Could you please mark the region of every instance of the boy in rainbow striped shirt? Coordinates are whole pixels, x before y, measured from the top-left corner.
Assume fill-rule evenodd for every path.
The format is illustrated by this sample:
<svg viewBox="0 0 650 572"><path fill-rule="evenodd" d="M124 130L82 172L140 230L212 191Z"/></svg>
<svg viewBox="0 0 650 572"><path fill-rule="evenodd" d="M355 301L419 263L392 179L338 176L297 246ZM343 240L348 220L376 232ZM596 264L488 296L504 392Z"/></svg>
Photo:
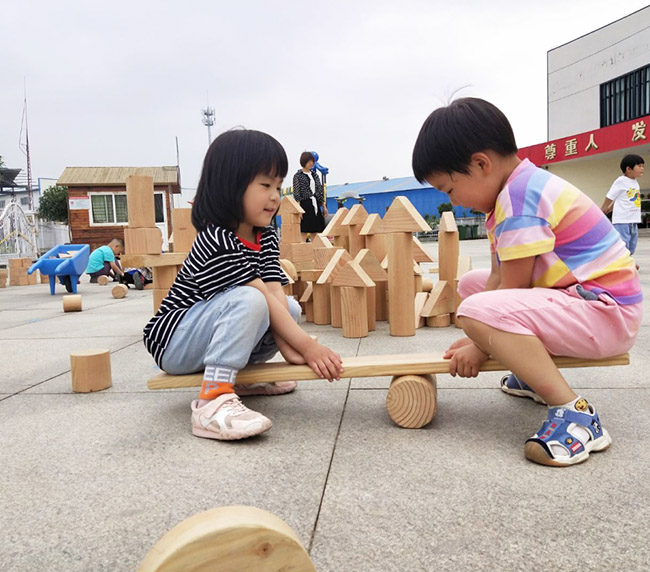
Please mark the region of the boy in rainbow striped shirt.
<svg viewBox="0 0 650 572"><path fill-rule="evenodd" d="M606 449L612 443L609 433L602 427L596 408L574 392L550 358L553 354L592 359L612 356L629 351L635 341L642 319L642 292L635 264L616 230L595 203L571 184L519 157L512 128L504 114L491 103L475 98L463 98L433 112L423 124L413 151L413 170L417 179L447 193L452 204L475 209L485 214L492 261L490 270L475 270L462 277L458 290L463 300L457 310L457 322L468 336L451 344L444 357L451 359L450 374L465 377L477 377L479 366L492 355L512 372L500 382L505 393L532 398L549 406L548 417L538 432L526 442L524 450L527 459L550 466L567 466L585 461L590 453Z"/></svg>

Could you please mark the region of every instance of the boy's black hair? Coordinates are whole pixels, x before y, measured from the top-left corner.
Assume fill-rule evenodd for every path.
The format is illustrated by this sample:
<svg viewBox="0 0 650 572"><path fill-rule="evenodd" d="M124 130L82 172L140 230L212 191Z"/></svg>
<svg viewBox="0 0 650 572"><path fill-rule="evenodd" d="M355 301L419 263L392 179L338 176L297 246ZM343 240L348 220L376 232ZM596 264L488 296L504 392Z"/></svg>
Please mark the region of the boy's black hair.
<svg viewBox="0 0 650 572"><path fill-rule="evenodd" d="M437 109L431 113L422 126L414 147L412 159L412 166L415 177L422 184L431 173L445 173L450 174L454 172L468 174L472 154L490 150L505 156L515 154L518 150L512 128L506 116L494 105L484 100L476 98L461 98L442 108Z"/></svg>
<svg viewBox="0 0 650 572"><path fill-rule="evenodd" d="M644 165L644 160L641 156L634 154L625 155L621 161L620 166L622 173L625 174L628 167L632 169L638 164Z"/></svg>
<svg viewBox="0 0 650 572"><path fill-rule="evenodd" d="M254 130L240 129L233 129L218 136L209 147L205 157L201 176L192 208L192 223L199 232L211 224L235 231L243 219L243 196L249 184L260 174L285 178L288 170L288 162L285 150L279 142L268 134Z"/></svg>
<svg viewBox="0 0 650 572"><path fill-rule="evenodd" d="M300 166L304 168L309 161L315 161L315 159L312 153L307 151L304 151L300 156Z"/></svg>

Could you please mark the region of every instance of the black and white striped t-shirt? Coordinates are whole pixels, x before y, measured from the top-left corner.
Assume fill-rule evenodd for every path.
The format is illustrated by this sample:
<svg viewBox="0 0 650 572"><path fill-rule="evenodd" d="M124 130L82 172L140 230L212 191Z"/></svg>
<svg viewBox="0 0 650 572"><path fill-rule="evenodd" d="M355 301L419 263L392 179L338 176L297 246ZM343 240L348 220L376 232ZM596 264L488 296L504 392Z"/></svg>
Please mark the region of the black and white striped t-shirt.
<svg viewBox="0 0 650 572"><path fill-rule="evenodd" d="M161 367L162 356L176 328L189 308L198 302L207 300L228 288L243 285L257 278L261 278L265 282L279 282L285 285L288 281L279 264L279 248L277 235L272 227L266 227L259 232L256 245L239 238L233 231L212 225L199 232L187 257L172 287L155 315L143 330L144 345Z"/></svg>

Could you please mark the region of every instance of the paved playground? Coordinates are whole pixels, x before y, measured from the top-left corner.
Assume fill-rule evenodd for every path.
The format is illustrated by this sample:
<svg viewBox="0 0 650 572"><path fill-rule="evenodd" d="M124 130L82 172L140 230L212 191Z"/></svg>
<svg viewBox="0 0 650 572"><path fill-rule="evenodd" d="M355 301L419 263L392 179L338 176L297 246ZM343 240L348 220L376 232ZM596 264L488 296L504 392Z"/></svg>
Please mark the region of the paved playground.
<svg viewBox="0 0 650 572"><path fill-rule="evenodd" d="M146 380L158 371L141 342L141 331L151 314L152 292L131 289L125 299L113 299L108 287L88 283L85 276L78 290L84 296L82 313L62 313L63 286L51 297L47 284L0 289L0 531L0 572L132 572L159 538L179 522L198 512L222 505L245 504L269 510L287 522L298 534L319 572L489 571L650 571L650 375L650 321L648 311L629 367L566 370L570 382L595 404L615 443L583 465L562 469L537 466L523 459L523 443L540 425L546 410L532 401L507 396L497 388L501 373L487 373L470 380L439 376L439 415L423 430L397 428L385 412L385 397L390 378L302 382L296 392L286 396L245 398L245 402L269 416L275 426L262 437L231 443L199 439L190 435L190 402L196 390L147 391ZM387 323L378 323L377 331L362 339L343 339L340 330L305 323L305 329L344 356L441 351L462 333L455 328L418 330L415 337L390 338ZM97 394L72 394L69 352L89 348L108 348L111 352L113 387ZM650 300L650 237L641 238L637 254L646 300ZM472 254L474 268L489 266L486 240L461 242L461 254Z"/></svg>

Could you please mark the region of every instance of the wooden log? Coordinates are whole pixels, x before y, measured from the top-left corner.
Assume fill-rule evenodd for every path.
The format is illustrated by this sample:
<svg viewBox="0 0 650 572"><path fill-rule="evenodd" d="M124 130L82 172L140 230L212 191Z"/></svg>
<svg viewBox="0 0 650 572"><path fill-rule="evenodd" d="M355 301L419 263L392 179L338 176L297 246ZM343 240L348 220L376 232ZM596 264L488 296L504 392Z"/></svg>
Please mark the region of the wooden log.
<svg viewBox="0 0 650 572"><path fill-rule="evenodd" d="M437 413L437 384L436 375L406 375L393 377L387 394L386 406L389 416L399 426L405 428L420 428L430 423Z"/></svg>
<svg viewBox="0 0 650 572"><path fill-rule="evenodd" d="M389 235L388 242L388 263L389 317L390 335L395 336L415 336L415 330L413 317L414 299L414 283L412 249L412 234L408 232L397 232Z"/></svg>
<svg viewBox="0 0 650 572"><path fill-rule="evenodd" d="M240 571L273 572L280 571L317 572L307 552L302 546L295 532L283 521L269 512L250 506L227 506L209 510L190 517L173 528L157 542L141 563L138 572L219 572Z"/></svg>
<svg viewBox="0 0 650 572"><path fill-rule="evenodd" d="M313 323L319 325L326 325L331 323L331 310L330 287L330 283L320 284L313 282L313 296L314 310Z"/></svg>
<svg viewBox="0 0 650 572"><path fill-rule="evenodd" d="M109 277L105 275L102 275L97 278L97 283L100 285L104 286L108 284L109 282Z"/></svg>
<svg viewBox="0 0 650 572"><path fill-rule="evenodd" d="M388 281L384 282L377 282L375 289L375 319L378 321L384 321L388 320Z"/></svg>
<svg viewBox="0 0 650 572"><path fill-rule="evenodd" d="M111 368L110 359L110 351L106 349L89 349L70 353L71 366L72 388L74 392L82 392L84 393L103 390L112 386Z"/></svg>
<svg viewBox="0 0 650 572"><path fill-rule="evenodd" d="M330 322L331 326L337 328L341 328L343 323L342 320L341 295L341 287L330 285Z"/></svg>
<svg viewBox="0 0 650 572"><path fill-rule="evenodd" d="M448 313L444 314L440 314L426 318L426 324L428 327L439 328L446 327L450 326L451 322L451 315Z"/></svg>
<svg viewBox="0 0 650 572"><path fill-rule="evenodd" d="M377 285L370 287L366 288L367 312L368 327L368 331L376 331L376 295Z"/></svg>
<svg viewBox="0 0 650 572"><path fill-rule="evenodd" d="M126 285L122 284L117 284L119 285L114 286L111 292L113 297L117 299L120 299L125 297L128 293L128 288Z"/></svg>
<svg viewBox="0 0 650 572"><path fill-rule="evenodd" d="M68 295L64 295L62 299L63 303L63 312L75 312L82 311L82 296L78 294L72 294Z"/></svg>
<svg viewBox="0 0 650 572"><path fill-rule="evenodd" d="M147 176L138 176L132 175L126 177L127 207L129 228L146 228L155 229L155 203L153 177Z"/></svg>
<svg viewBox="0 0 650 572"><path fill-rule="evenodd" d="M340 286L341 297L342 332L344 338L360 338L368 336L368 325L367 306L366 291L364 287Z"/></svg>
<svg viewBox="0 0 650 572"><path fill-rule="evenodd" d="M433 282L432 280L427 278L423 278L422 281L422 291L425 292L431 292L433 288Z"/></svg>
<svg viewBox="0 0 650 572"><path fill-rule="evenodd" d="M401 375L445 374L449 372L450 360L441 358L444 354L440 352L429 353L343 357L343 377L347 378ZM270 362L248 366L238 372L236 379L236 384L245 384L294 380L298 381L322 379L308 366L289 364L282 362ZM629 365L629 354L625 353L607 358L597 359L587 359L559 356L551 357L557 368L603 367ZM197 387L202 385L203 373L184 375L173 375L162 373L148 380L148 389L162 389ZM488 359L479 367L480 371L504 371L508 370L501 363L493 359Z"/></svg>

